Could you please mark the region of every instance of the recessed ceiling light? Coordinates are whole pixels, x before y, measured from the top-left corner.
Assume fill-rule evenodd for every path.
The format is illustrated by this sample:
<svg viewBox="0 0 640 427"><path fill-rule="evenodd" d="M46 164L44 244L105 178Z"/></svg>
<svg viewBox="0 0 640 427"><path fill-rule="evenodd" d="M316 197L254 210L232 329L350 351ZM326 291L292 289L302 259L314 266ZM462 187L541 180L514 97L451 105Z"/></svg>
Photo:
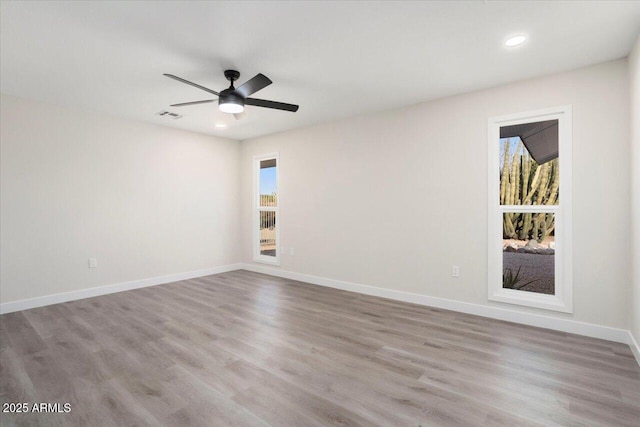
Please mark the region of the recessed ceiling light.
<svg viewBox="0 0 640 427"><path fill-rule="evenodd" d="M226 124L218 123L214 125L216 126L214 127L219 128L226 128L227 126Z"/></svg>
<svg viewBox="0 0 640 427"><path fill-rule="evenodd" d="M527 40L527 36L523 35L518 35L510 37L509 38L505 40L504 44L508 47L514 47L520 45L526 41Z"/></svg>

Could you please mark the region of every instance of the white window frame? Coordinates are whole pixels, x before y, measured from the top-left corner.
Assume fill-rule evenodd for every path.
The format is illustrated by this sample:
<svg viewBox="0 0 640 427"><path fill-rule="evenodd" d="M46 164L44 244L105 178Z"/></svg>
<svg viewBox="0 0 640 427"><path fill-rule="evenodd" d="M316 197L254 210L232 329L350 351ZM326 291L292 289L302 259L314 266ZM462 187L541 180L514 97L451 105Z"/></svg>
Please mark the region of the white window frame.
<svg viewBox="0 0 640 427"><path fill-rule="evenodd" d="M253 245L253 261L273 265L280 265L280 219L279 209L281 201L280 193L279 178L280 168L279 153L276 152L253 157L253 180L254 184L253 193L253 223L252 227ZM260 207L260 163L265 160L271 160L276 159L276 180L277 198L276 207ZM276 218L276 256L269 256L260 254L260 211L271 211L275 212Z"/></svg>
<svg viewBox="0 0 640 427"><path fill-rule="evenodd" d="M489 198L488 221L488 300L568 313L573 313L572 259L572 105L566 105L547 109L525 112L504 116L489 118L488 123L488 184ZM560 185L559 192L559 204L554 206L526 205L500 205L500 127L556 119L558 120ZM549 295L504 288L502 283L503 259L502 239L503 225L503 216L504 212L546 212L555 214L555 295Z"/></svg>

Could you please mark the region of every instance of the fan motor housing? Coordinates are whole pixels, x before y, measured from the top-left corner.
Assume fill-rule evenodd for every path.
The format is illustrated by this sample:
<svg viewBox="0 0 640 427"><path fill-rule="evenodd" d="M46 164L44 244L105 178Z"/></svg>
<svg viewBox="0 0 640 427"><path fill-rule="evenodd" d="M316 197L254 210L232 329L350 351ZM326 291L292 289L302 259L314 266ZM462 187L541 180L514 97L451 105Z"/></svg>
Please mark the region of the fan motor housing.
<svg viewBox="0 0 640 427"><path fill-rule="evenodd" d="M235 104L244 105L244 98L236 93L231 89L226 89L220 92L219 99L219 104L231 103Z"/></svg>

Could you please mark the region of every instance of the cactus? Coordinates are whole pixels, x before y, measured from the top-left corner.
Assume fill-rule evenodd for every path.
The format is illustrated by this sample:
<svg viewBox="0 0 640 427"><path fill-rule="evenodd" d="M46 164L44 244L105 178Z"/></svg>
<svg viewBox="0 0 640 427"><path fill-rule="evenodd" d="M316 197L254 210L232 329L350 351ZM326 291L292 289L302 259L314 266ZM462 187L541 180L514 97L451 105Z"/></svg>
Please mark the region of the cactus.
<svg viewBox="0 0 640 427"><path fill-rule="evenodd" d="M500 174L501 178L500 189L500 202L504 205L553 205L558 203L559 181L558 158L540 165L532 158L521 141L512 153L508 141L503 146L502 151L503 159ZM503 237L524 240L535 239L540 242L553 233L555 228L554 215L549 213L516 213L511 212L503 214Z"/></svg>

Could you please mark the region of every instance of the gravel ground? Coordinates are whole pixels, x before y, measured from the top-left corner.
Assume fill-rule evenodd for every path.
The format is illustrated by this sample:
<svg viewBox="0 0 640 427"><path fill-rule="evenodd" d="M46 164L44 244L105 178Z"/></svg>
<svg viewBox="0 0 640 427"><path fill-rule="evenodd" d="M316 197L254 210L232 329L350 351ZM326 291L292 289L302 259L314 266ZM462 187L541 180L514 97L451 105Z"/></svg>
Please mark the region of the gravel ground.
<svg viewBox="0 0 640 427"><path fill-rule="evenodd" d="M503 252L503 269L510 268L515 275L521 265L520 275L522 284L531 280L539 279L519 290L548 294L554 294L554 262L555 256L551 255L544 255L509 252Z"/></svg>

